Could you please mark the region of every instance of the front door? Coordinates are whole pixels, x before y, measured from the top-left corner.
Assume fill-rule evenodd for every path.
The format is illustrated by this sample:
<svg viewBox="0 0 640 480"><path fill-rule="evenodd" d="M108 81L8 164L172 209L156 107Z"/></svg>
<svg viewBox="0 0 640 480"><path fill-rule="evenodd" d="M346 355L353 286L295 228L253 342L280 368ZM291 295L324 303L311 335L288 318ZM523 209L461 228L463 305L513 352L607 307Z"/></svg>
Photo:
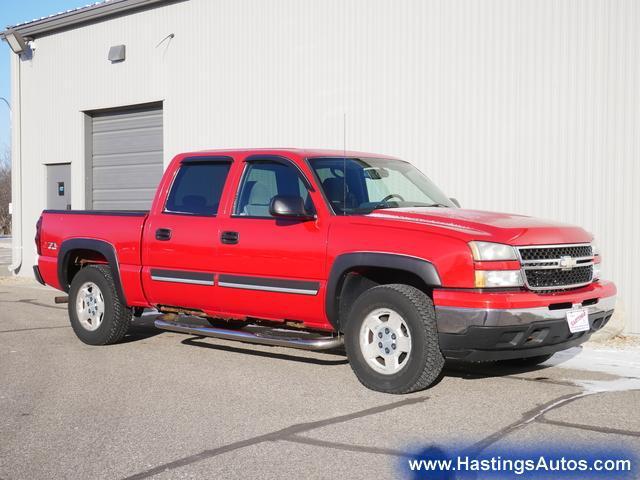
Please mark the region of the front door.
<svg viewBox="0 0 640 480"><path fill-rule="evenodd" d="M304 201L308 212L315 213L315 208L310 193L310 183L290 160L280 157L252 156L245 160L242 175L230 216L221 220L220 259L220 274L218 278L218 295L225 310L230 313L243 313L276 320L300 320L313 324L324 325L324 307L322 299L325 275L324 266L328 231L327 222L317 219L305 221L274 218L269 212L269 206L272 198L277 195L300 196Z"/></svg>
<svg viewBox="0 0 640 480"><path fill-rule="evenodd" d="M71 165L67 163L65 164L54 164L46 165L46 180L47 202L47 209L54 210L71 210Z"/></svg>

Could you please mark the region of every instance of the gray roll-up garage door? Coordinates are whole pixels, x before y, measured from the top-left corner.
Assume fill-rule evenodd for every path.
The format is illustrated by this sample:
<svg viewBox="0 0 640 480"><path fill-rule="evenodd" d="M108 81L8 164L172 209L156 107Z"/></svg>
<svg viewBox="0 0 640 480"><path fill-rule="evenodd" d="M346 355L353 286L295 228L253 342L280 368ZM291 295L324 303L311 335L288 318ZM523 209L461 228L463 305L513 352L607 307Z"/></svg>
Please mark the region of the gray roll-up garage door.
<svg viewBox="0 0 640 480"><path fill-rule="evenodd" d="M91 209L104 210L149 210L156 190L163 172L163 115L161 106L146 108L125 109L117 111L97 112L92 114L92 128L91 175L87 187L88 204Z"/></svg>

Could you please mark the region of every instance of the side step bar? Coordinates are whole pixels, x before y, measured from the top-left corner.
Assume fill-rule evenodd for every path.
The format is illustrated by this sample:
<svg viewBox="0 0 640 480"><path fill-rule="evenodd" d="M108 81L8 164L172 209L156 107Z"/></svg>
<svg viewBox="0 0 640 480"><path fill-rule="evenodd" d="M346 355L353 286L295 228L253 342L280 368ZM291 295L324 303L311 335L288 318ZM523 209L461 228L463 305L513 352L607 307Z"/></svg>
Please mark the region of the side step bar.
<svg viewBox="0 0 640 480"><path fill-rule="evenodd" d="M158 319L154 321L156 328L174 332L209 337L259 344L274 346L288 347L306 350L318 351L332 349L343 345L343 337L339 336L314 336L310 333L308 338L301 337L299 332L293 332L299 336L281 336L273 334L273 329L269 335L269 330L260 332L252 332L245 330L231 330L219 328L188 324L179 322L171 322Z"/></svg>

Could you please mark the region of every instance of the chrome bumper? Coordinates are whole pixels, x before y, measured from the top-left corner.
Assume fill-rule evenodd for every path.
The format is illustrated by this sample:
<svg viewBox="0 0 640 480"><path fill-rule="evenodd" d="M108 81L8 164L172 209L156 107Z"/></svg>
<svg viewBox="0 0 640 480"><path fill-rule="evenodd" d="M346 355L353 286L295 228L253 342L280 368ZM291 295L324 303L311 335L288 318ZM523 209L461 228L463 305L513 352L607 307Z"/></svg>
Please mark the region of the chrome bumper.
<svg viewBox="0 0 640 480"><path fill-rule="evenodd" d="M528 325L532 323L541 321L565 319L567 312L573 308L580 308L582 304L576 304L569 308L552 310L547 307L542 307L515 309L484 309L453 307L435 307L437 319L438 333L444 333L459 334L464 332L470 327L496 327ZM616 297L612 296L600 299L597 303L587 306L590 316L612 311L615 307Z"/></svg>

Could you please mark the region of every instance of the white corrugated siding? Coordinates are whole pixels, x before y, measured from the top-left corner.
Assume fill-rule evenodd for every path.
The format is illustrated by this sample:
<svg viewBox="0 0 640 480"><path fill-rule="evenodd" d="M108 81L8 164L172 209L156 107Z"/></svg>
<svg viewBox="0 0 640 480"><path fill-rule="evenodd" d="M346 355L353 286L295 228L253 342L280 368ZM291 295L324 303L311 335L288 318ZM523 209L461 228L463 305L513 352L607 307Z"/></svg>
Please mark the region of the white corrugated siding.
<svg viewBox="0 0 640 480"><path fill-rule="evenodd" d="M399 155L414 162L465 206L530 214L582 225L596 234L604 250L604 275L617 281L626 309L628 331L640 333L640 247L639 195L640 171L640 2L629 0L400 0L190 0L38 39L34 60L22 63L23 89L22 145L27 185L25 221L26 265L33 263L32 226L44 202L44 162L73 162L73 192L83 192L83 110L164 100L164 160L185 149L267 146L342 147L342 116L347 113L347 148ZM110 45L127 44L127 61L112 66L106 59ZM85 203L78 194L73 200L76 209ZM176 37L157 45L170 32Z"/></svg>

